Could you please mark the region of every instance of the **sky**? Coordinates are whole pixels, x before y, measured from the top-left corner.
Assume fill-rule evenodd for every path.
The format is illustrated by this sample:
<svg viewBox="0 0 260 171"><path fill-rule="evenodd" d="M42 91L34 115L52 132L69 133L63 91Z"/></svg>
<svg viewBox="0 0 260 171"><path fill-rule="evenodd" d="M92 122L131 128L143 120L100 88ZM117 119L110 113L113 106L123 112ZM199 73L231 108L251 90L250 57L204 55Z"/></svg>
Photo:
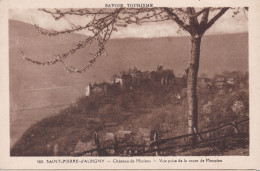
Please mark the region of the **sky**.
<svg viewBox="0 0 260 171"><path fill-rule="evenodd" d="M141 26L132 24L127 27L122 29L117 32L113 32L112 38L127 38L131 37L140 38L166 37L181 36L187 36L188 34L183 31L177 33L178 27L176 24L171 21L165 22L158 22L142 24ZM86 22L86 18L79 18L77 17L64 19L57 22L50 15L36 9L9 9L9 19L17 20L32 24L35 23L39 25L44 28L52 30L60 30L70 26L69 25L68 20L72 20L77 22L80 24ZM242 11L234 17L232 17L233 12L230 10L224 14L205 34L209 35L239 33L248 32L248 20L247 15ZM86 32L79 32L82 34L86 34Z"/></svg>

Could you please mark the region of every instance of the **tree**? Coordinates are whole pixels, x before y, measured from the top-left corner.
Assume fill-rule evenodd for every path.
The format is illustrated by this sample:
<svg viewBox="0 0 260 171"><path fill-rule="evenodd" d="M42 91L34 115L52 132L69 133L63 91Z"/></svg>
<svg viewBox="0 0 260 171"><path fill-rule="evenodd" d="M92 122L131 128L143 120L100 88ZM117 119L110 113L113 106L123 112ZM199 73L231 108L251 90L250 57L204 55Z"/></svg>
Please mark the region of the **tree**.
<svg viewBox="0 0 260 171"><path fill-rule="evenodd" d="M182 30L189 33L191 37L191 53L190 64L187 70L187 90L188 112L188 134L194 134L192 140L194 144L196 141L196 132L198 132L198 115L197 84L197 79L199 67L200 51L201 40L205 32L221 17L231 8L226 7L224 8L195 8L189 7L185 8L127 8L105 9L38 9L53 16L54 20L59 20L68 16L77 16L86 18L86 22L83 26L70 21L70 28L60 31L48 31L41 29L36 23L35 25L39 32L42 34L50 36L57 36L61 34L67 34L84 30L89 31L89 37L83 41L79 42L76 47L69 50L65 53L56 55L53 60L45 62L38 61L24 56L25 60L41 65L47 65L59 63L62 63L67 71L72 72L80 73L84 72L93 65L101 54L106 53L105 46L112 34L114 32L131 24L136 24L140 25L149 22L174 21L179 27ZM91 54L92 58L84 68L80 69L76 69L72 66L68 66L65 61L69 56L78 50L84 48L88 45L94 42L97 42L98 50ZM239 9L234 9L234 15L238 13ZM209 17L211 13L213 17Z"/></svg>

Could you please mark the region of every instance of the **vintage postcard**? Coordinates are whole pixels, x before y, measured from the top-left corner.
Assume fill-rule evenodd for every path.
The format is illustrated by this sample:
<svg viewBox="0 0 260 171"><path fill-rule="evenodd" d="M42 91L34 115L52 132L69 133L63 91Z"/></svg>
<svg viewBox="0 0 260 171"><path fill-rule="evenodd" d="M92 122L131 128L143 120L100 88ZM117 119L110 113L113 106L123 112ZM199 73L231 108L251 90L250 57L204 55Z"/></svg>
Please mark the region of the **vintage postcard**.
<svg viewBox="0 0 260 171"><path fill-rule="evenodd" d="M1 42L1 118L0 169L81 169L96 170L175 169L251 169L256 170L260 168L259 101L259 67L260 61L258 56L260 47L259 32L260 2L252 0L211 1L207 0L145 1L103 1L91 2L66 0L62 1L0 0Z"/></svg>

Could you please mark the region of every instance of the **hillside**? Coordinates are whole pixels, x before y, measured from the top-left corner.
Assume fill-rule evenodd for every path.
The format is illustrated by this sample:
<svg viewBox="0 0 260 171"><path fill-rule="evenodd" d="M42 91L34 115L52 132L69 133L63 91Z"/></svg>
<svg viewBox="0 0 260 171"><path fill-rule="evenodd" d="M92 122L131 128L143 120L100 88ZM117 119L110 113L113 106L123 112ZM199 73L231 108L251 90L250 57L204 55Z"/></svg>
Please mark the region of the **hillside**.
<svg viewBox="0 0 260 171"><path fill-rule="evenodd" d="M186 134L187 124L187 114L186 110L187 106L185 85L176 82L169 85L156 81L151 80L143 82L132 88L117 87L115 91L107 91L94 93L89 96L81 98L73 105L65 109L60 111L58 115L46 118L34 124L25 132L20 140L15 144L11 150L11 156L71 156L83 151L89 150L95 148L93 144L93 133L96 132L104 148L110 141L108 134L112 135L118 132L131 132L132 139L124 136L123 143L132 144L132 143L141 145L150 141L152 133L155 131L159 139L165 139ZM214 128L225 123L232 122L239 122L248 118L249 112L248 81L248 75L235 72L231 75L223 75L228 77L232 76L235 80L235 84L219 87L215 84L208 88L201 82L198 87L199 121L199 130L203 131ZM178 151L177 155L248 155L248 144L249 128L248 123L237 125L238 134L235 134L233 127L221 129L213 134L204 134L205 138L213 139L203 145L199 145L200 150L177 149L177 151L165 151L164 155L173 155ZM239 153L235 150L231 153L223 153L233 148L238 149L243 148L244 153ZM230 134L237 136L229 137ZM218 78L216 76L214 83ZM174 141L174 144L179 143Z"/></svg>
<svg viewBox="0 0 260 171"><path fill-rule="evenodd" d="M10 90L11 116L11 137L20 137L23 132L32 124L48 116L56 115L60 108L57 106L68 105L76 102L77 98L85 94L85 88L88 82L95 82L109 81L112 75L136 66L142 70L154 70L157 65L162 65L166 68L173 69L176 75L182 75L185 69L188 65L189 58L190 38L186 37L178 37L142 39L118 39L110 40L107 45L108 56L102 56L98 59L96 64L87 72L83 74L68 74L61 65L49 66L37 66L27 62L22 59L21 51L23 51L26 55L35 59L38 57L43 61L49 60L52 55L63 52L72 47L80 40L84 40L87 36L76 34L64 35L56 37L47 37L39 34L33 26L19 21L9 20L9 42ZM248 71L248 34L244 34L240 34L209 36L204 37L202 42L200 72L205 72L210 75L225 70L232 70ZM88 61L90 49L88 48L79 51L71 58L76 66L81 66ZM55 107L55 109L50 109L50 107Z"/></svg>

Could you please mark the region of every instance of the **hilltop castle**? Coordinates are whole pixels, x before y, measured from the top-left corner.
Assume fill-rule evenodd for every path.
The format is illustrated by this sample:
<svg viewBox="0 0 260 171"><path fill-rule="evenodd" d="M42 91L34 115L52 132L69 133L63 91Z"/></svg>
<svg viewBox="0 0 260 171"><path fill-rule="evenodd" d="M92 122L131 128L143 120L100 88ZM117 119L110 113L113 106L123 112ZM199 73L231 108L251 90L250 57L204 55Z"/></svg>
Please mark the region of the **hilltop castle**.
<svg viewBox="0 0 260 171"><path fill-rule="evenodd" d="M92 86L91 82L86 88L86 96L89 96L94 93L103 93L114 92L120 90L130 90L139 88L143 84L149 84L149 86L157 86L162 85L160 86L170 87L174 85L176 81L175 80L175 76L173 70L165 69L167 70L163 69L163 66L157 66L157 70L156 71L148 72L149 71L142 72L142 71L135 68L130 70L126 72L122 72L118 75L114 76L111 83L108 83L104 82L99 84L95 83Z"/></svg>

